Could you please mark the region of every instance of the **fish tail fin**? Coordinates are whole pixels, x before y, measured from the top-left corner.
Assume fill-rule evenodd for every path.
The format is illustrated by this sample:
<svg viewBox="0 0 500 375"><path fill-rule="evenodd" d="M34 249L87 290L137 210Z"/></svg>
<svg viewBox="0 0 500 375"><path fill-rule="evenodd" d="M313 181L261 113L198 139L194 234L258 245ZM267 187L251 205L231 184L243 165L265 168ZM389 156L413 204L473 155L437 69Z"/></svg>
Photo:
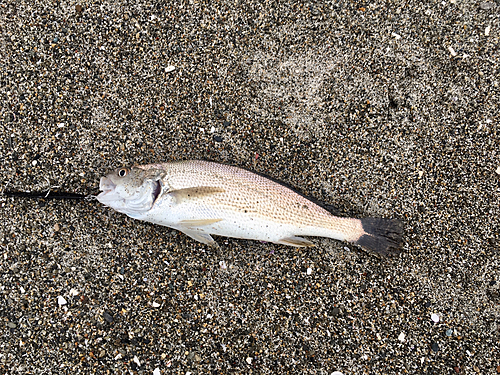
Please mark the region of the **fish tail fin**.
<svg viewBox="0 0 500 375"><path fill-rule="evenodd" d="M375 218L365 218L360 220L363 228L364 234L359 237L354 243L367 250L383 256L394 254L399 252L399 248L401 244L403 229L403 225L401 221L395 219Z"/></svg>

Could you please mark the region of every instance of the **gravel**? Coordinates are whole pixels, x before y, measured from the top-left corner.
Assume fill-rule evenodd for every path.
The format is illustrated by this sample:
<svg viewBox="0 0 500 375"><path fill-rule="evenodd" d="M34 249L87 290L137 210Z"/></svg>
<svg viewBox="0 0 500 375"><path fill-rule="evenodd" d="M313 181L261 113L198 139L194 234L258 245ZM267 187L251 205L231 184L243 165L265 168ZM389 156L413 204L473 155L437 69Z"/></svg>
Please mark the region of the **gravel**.
<svg viewBox="0 0 500 375"><path fill-rule="evenodd" d="M99 205L95 200L63 201L0 197L0 316L4 324L0 341L0 373L89 374L101 373L174 374L236 373L292 374L500 374L500 266L499 5L497 1L475 2L456 0L432 2L315 2L197 1L161 4L144 2L42 2L21 0L0 6L2 36L0 46L0 189L26 191L56 190L95 195L100 177L109 169L126 164L201 158L237 165L270 175L333 207L342 215L400 217L405 223L404 244L400 256L382 260L344 243L315 238L316 248L298 249L254 241L218 238L218 251L195 242L177 231L133 220Z"/></svg>

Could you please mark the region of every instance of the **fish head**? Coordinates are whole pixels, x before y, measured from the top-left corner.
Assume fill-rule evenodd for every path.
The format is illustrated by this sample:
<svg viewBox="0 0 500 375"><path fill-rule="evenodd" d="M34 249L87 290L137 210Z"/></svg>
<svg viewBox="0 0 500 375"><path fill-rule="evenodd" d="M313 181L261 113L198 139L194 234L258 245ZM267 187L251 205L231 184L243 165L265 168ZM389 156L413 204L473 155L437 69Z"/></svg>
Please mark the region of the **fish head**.
<svg viewBox="0 0 500 375"><path fill-rule="evenodd" d="M153 206L158 197L161 195L163 185L161 180L165 173L163 170L154 168L145 169L138 166L128 168L126 167L119 168L100 179L100 189L102 192L97 196L97 200L103 204L128 215L133 217L149 211Z"/></svg>

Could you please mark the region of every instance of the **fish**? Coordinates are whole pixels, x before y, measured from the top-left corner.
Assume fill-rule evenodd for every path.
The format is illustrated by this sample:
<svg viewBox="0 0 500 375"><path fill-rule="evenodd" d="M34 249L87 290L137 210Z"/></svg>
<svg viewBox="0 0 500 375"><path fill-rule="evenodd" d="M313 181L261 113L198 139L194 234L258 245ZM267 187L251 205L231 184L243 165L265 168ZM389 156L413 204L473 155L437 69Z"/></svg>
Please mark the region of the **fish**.
<svg viewBox="0 0 500 375"><path fill-rule="evenodd" d="M314 242L304 237L325 237L358 245L363 249L382 256L393 254L399 251L402 238L402 222L396 219L384 218L358 218L339 217L288 186L263 175L239 167L202 160L185 160L118 168L100 179L100 194L96 197L100 203L132 218L175 229L201 243L216 246L212 235L268 242L297 247L314 247Z"/></svg>

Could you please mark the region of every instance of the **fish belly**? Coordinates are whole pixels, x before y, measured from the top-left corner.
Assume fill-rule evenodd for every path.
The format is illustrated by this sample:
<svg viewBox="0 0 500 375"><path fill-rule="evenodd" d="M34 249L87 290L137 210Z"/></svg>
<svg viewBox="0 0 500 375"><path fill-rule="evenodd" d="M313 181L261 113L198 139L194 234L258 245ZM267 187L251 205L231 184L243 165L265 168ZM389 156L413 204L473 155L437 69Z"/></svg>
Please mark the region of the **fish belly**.
<svg viewBox="0 0 500 375"><path fill-rule="evenodd" d="M328 237L340 240L346 239L343 232L312 225L295 225L285 222L276 221L261 215L257 212L247 212L231 208L217 207L202 201L177 204L166 196L147 213L141 217L134 218L144 220L152 223L169 227L179 230L197 240L206 243L211 243L210 235L255 240L285 244L295 246L309 246L313 244L302 238L298 239L298 236L317 236Z"/></svg>

